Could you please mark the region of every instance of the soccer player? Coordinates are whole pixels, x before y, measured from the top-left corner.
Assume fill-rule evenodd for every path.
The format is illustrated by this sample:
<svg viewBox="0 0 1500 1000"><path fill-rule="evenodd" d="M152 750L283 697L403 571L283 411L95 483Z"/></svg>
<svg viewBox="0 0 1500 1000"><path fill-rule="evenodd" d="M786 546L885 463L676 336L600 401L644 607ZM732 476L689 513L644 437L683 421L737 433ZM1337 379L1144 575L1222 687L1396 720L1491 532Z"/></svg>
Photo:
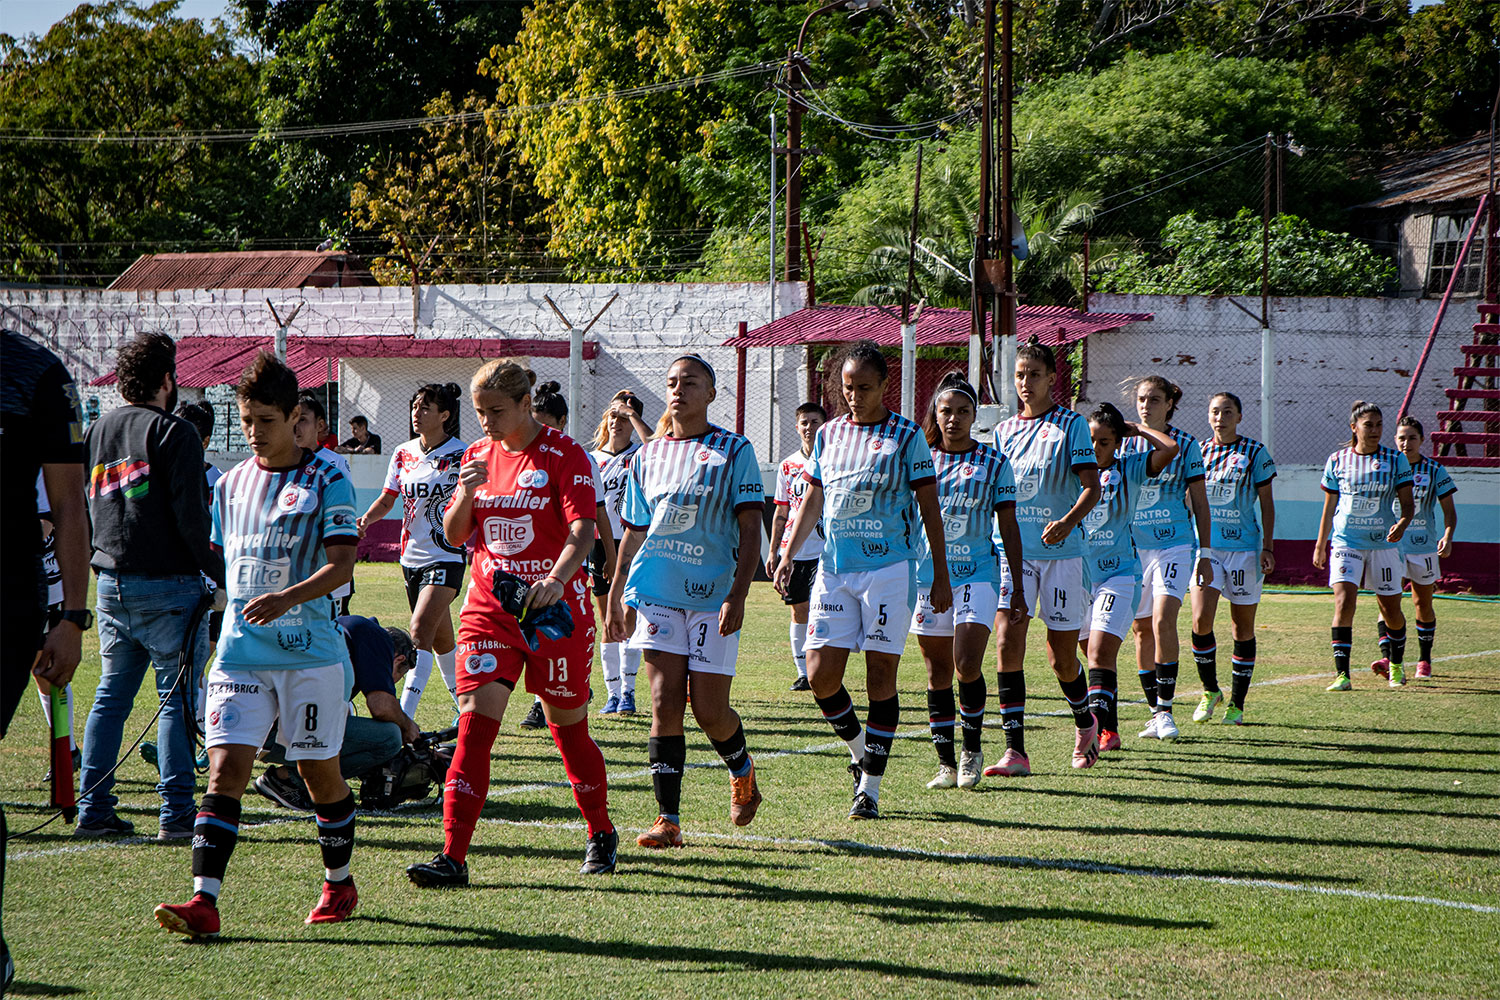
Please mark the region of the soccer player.
<svg viewBox="0 0 1500 1000"><path fill-rule="evenodd" d="M1136 408L1141 424L1170 434L1180 447L1176 458L1143 485L1138 495L1132 531L1142 564L1143 584L1134 624L1138 676L1154 716L1138 736L1170 741L1179 735L1173 712L1180 653L1178 618L1191 579L1202 587L1210 573L1206 552L1210 547L1210 521L1201 450L1196 437L1169 424L1182 395L1180 388L1161 376L1153 375L1137 381L1134 390ZM1122 453L1146 450L1145 438L1132 437L1122 443ZM1196 565L1192 556L1195 539L1199 550Z"/></svg>
<svg viewBox="0 0 1500 1000"><path fill-rule="evenodd" d="M210 764L208 785L194 823L192 861L194 895L187 903L157 905L154 916L163 928L195 938L216 936L220 928L219 899L227 865L237 840L241 803L256 755L274 722L279 724L278 739L309 789L314 805L324 872L323 894L306 919L307 923L339 922L351 915L358 898L349 869L355 834L355 801L338 768L347 712L347 652L332 614L331 593L352 576L358 538L352 483L331 464L297 444L296 427L301 417L295 373L267 352L260 352L247 369L236 390L241 426L254 457L238 464L215 485L212 507L212 541L223 550L228 571L225 627L209 680L207 744Z"/></svg>
<svg viewBox="0 0 1500 1000"><path fill-rule="evenodd" d="M1451 554L1457 518L1453 495L1458 489L1444 466L1420 454L1425 435L1422 424L1415 417L1405 416L1398 421L1395 442L1397 448L1406 458L1412 469L1414 516L1399 545L1406 578L1411 581L1419 649L1419 660L1414 676L1423 680L1431 677L1431 659L1436 627L1436 617L1433 596L1440 573L1439 559ZM1378 622L1382 657L1371 664L1372 671L1389 679L1392 641L1386 621ZM1440 535L1436 533L1436 504L1441 506L1443 529Z"/></svg>
<svg viewBox="0 0 1500 1000"><path fill-rule="evenodd" d="M930 729L940 766L927 788L977 787L983 772L982 731L987 692L981 666L998 610L1009 610L1010 600L1000 594L1002 575L999 553L993 537L996 523L1011 577L1019 577L1022 552L1015 512L1015 483L1005 455L973 439L971 431L977 410L977 396L971 384L957 373L948 373L938 385L923 425L925 439L933 451L939 505L944 531L953 604L945 613L932 610L930 595L934 568L931 554L920 541L916 604L909 630L917 636L927 673L927 701ZM955 761L954 736L956 710L961 719L963 751ZM959 696L956 704L952 685L957 672Z"/></svg>
<svg viewBox="0 0 1500 1000"><path fill-rule="evenodd" d="M594 469L584 450L568 436L535 420L531 403L535 374L515 363L496 360L481 367L471 381L471 396L485 438L469 445L443 522L446 538L467 540L472 552L470 583L460 617L458 645L460 719L456 748L444 788L444 848L431 861L408 866L407 875L419 887L452 887L468 885L467 853L489 786L492 747L512 691L524 673L527 690L541 697L547 722L587 826L587 844L581 874L608 873L615 869L618 838L607 809L607 781L603 756L588 732L588 704L595 628L584 562L593 537L596 506ZM522 622L549 608L571 626L523 631ZM511 613L495 589L512 590L518 582L525 587L521 618Z"/></svg>
<svg viewBox="0 0 1500 1000"><path fill-rule="evenodd" d="M774 499L775 511L771 527L767 574L773 576L777 562L786 556L787 525L803 502L808 485L803 475L819 429L827 420L826 410L817 402L805 402L796 408L796 426L800 440L799 449L786 457L778 468ZM793 691L811 691L807 677L806 638L811 586L824 545L823 528L821 520L798 552L792 555L793 569L783 603L792 607L790 643L797 676L789 689Z"/></svg>
<svg viewBox="0 0 1500 1000"><path fill-rule="evenodd" d="M1099 498L1097 463L1085 418L1058 405L1052 396L1057 367L1052 349L1034 338L1017 350L1014 382L1022 411L995 428L996 447L1009 458L1017 486L1017 514L1023 550L1020 579L1010 581L1012 606L1025 616L1016 621L998 618L999 667L998 692L1007 751L998 763L985 769L985 776L1025 776L1031 773L1024 742L1025 681L1023 668L1030 617L1040 617L1047 629L1046 654L1071 710L1077 731L1074 758L1098 756L1098 727L1090 709L1087 679L1077 656L1078 635L1089 600L1084 574L1084 540L1081 522Z"/></svg>
<svg viewBox="0 0 1500 1000"><path fill-rule="evenodd" d="M642 422L643 404L630 390L622 390L616 393L597 427L591 457L596 464L605 498L605 512L610 533L616 538L624 538L621 516L631 460L646 439L651 438L650 429ZM612 642L606 637L599 647L606 698L599 714L632 716L636 712L635 687L641 659L641 650L629 648L627 642ZM591 579L600 618L607 618L610 577L605 575L607 559L602 533L597 535L590 557ZM634 629L634 609L627 609L627 629ZM640 433L641 441L635 440L635 433Z"/></svg>
<svg viewBox="0 0 1500 1000"><path fill-rule="evenodd" d="M1210 578L1192 590L1192 641L1196 665L1205 690L1193 715L1194 722L1208 722L1223 697L1218 684L1214 619L1221 594L1229 597L1233 643L1230 703L1224 710L1223 724L1242 725L1244 705L1256 661L1255 620L1265 576L1276 568L1273 547L1275 516L1272 482L1277 470L1265 445L1237 433L1243 412L1238 396L1221 391L1210 398L1209 419L1214 437L1202 447L1206 493L1210 510L1212 547L1205 551L1210 567Z"/></svg>
<svg viewBox="0 0 1500 1000"><path fill-rule="evenodd" d="M1089 415L1089 429L1097 462L1101 497L1084 519L1090 595L1080 636L1088 659L1088 686L1092 711L1100 727L1098 753L1119 749L1117 657L1120 646L1131 626L1142 586L1142 570L1131 531L1136 498L1142 485L1151 477L1159 474L1178 453L1178 444L1170 435L1139 424L1127 423L1117 408L1105 401ZM1148 440L1151 450L1119 455L1120 444L1136 434ZM1072 767L1089 768L1097 758L1075 750Z"/></svg>
<svg viewBox="0 0 1500 1000"><path fill-rule="evenodd" d="M328 428L323 403L310 393L301 393L299 400L300 415L295 428L298 446L315 453L317 457L332 465L352 484L353 480L348 460L345 456L334 451L332 446L327 444L321 436ZM339 616L348 614L349 603L354 593L352 574L349 581L337 588L331 596Z"/></svg>
<svg viewBox="0 0 1500 1000"><path fill-rule="evenodd" d="M667 407L658 432L631 460L622 517L626 531L617 572L611 584L607 633L612 642L626 639L625 605L636 608L636 623L629 645L642 651L651 691L652 714L648 753L659 813L650 830L636 838L642 848L681 847L680 794L685 758L684 714L687 704L731 774L730 818L738 827L751 823L762 799L740 718L729 702L746 599L759 559L762 534L763 486L753 448L746 438L708 422L708 407L716 397L715 372L700 355L686 355L673 361L667 373Z"/></svg>
<svg viewBox="0 0 1500 1000"><path fill-rule="evenodd" d="M410 633L417 652L400 697L401 712L413 719L435 663L457 706L455 643L450 607L462 587L467 558L462 543L451 543L443 531L443 514L457 484L466 444L458 438L462 389L455 383L430 383L418 388L410 402L411 439L397 448L391 458L382 492L359 519L361 533L390 513L398 497L403 503L400 560L410 612Z"/></svg>
<svg viewBox="0 0 1500 1000"><path fill-rule="evenodd" d="M1335 605L1332 626L1332 646L1337 677L1327 691L1349 691L1352 629L1359 586L1373 590L1390 640L1388 682L1390 687L1402 687L1406 681L1403 665L1406 637L1405 620L1401 605L1403 559L1398 546L1414 516L1413 473L1405 454L1380 444L1384 418L1378 405L1360 400L1351 405L1349 444L1327 458L1322 481L1325 497L1313 558L1315 568L1329 567ZM1330 526L1333 556L1329 560Z"/></svg>
<svg viewBox="0 0 1500 1000"><path fill-rule="evenodd" d="M821 427L804 475L810 486L793 521L786 552L797 553L822 519L826 540L812 588L807 642L809 679L818 708L850 751L854 790L850 819L877 820L879 790L899 720L896 673L907 636L915 598L918 525L925 532L934 567L929 602L935 613L947 612L953 605L946 550L931 450L916 423L889 411L882 402L889 369L880 348L869 340L847 346L839 359L842 397L850 411ZM869 717L862 731L843 681L850 653L865 652ZM792 558L780 559L774 579L778 592L787 593L794 567Z"/></svg>

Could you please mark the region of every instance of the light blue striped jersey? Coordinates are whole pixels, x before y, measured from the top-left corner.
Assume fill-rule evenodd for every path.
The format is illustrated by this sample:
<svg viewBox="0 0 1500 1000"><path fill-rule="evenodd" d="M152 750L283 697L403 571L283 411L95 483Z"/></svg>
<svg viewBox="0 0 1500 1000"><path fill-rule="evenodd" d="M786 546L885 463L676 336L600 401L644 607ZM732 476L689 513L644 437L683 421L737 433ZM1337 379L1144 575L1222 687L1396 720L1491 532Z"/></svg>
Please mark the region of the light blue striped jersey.
<svg viewBox="0 0 1500 1000"><path fill-rule="evenodd" d="M1390 549L1396 547L1385 539L1397 516L1393 512L1399 487L1412 485L1413 475L1408 460L1398 450L1382 445L1371 455L1361 455L1351 447L1346 447L1330 455L1326 462L1322 480L1322 489L1339 497L1333 518L1333 546L1364 550Z"/></svg>
<svg viewBox="0 0 1500 1000"><path fill-rule="evenodd" d="M1403 554L1424 555L1435 552L1444 527L1441 510L1438 503L1441 498L1455 493L1457 488L1446 468L1431 458L1424 455L1412 470L1414 517L1398 545ZM1399 502L1393 506L1393 515L1399 518Z"/></svg>
<svg viewBox="0 0 1500 1000"><path fill-rule="evenodd" d="M1074 411L1056 406L1038 417L1012 416L995 428L996 447L1009 459L1017 488L1017 516L1024 555L1027 560L1057 560L1083 557L1085 545L1081 526L1057 545L1044 545L1041 536L1046 524L1061 519L1077 502L1082 489L1077 471L1096 467L1096 459L1086 419Z"/></svg>
<svg viewBox="0 0 1500 1000"><path fill-rule="evenodd" d="M1115 576L1131 574L1139 583L1142 573L1131 528L1136 498L1141 487L1148 479L1148 468L1151 452L1136 451L1116 458L1112 466L1100 470L1100 500L1083 520L1088 554L1086 566L1093 585L1098 585Z"/></svg>
<svg viewBox="0 0 1500 1000"><path fill-rule="evenodd" d="M1268 450L1258 441L1242 436L1232 443L1219 444L1210 438L1202 447L1206 491L1210 512L1210 544L1214 549L1224 551L1259 551L1262 547L1263 526L1259 523L1259 490L1276 477L1276 469Z"/></svg>
<svg viewBox="0 0 1500 1000"><path fill-rule="evenodd" d="M327 595L292 607L270 625L250 625L243 620L244 604L259 596L279 591L305 580L327 563L325 540L354 545L358 540L352 483L331 463L305 450L300 465L287 469L266 469L254 457L238 464L214 484L211 540L224 551L228 604L215 662L226 671L274 670L319 667L348 660L345 645L333 617L333 602Z"/></svg>
<svg viewBox="0 0 1500 1000"><path fill-rule="evenodd" d="M834 418L820 427L804 476L823 490L824 561L827 571L837 573L871 570L917 558L917 537L923 531L912 491L918 486L935 481L932 453L916 423L890 412L884 420L870 424L856 423L849 414Z"/></svg>
<svg viewBox="0 0 1500 1000"><path fill-rule="evenodd" d="M646 539L631 563L624 602L636 607L641 601L687 610L716 610L728 598L736 571L740 538L737 512L746 508L763 509L763 484L753 448L745 436L711 425L705 434L690 438L660 437L646 443L631 457L621 518L624 525L646 533Z"/></svg>
<svg viewBox="0 0 1500 1000"><path fill-rule="evenodd" d="M1156 476L1148 479L1138 493L1132 531L1139 550L1164 549L1182 545L1197 545L1197 537L1190 508L1187 501L1187 486L1204 478L1204 461L1198 442L1193 435L1169 425L1167 431L1179 447L1178 455ZM1119 451L1120 456L1151 450L1150 444L1144 437L1133 435L1122 442Z"/></svg>
<svg viewBox="0 0 1500 1000"><path fill-rule="evenodd" d="M996 510L1002 503L1015 503L1016 489L1009 462L1001 452L983 444L977 444L967 451L955 453L937 449L933 456L951 582L1000 582L999 550L993 536ZM919 587L930 587L933 579L933 563L925 532L919 530L917 541L919 560L917 579Z"/></svg>

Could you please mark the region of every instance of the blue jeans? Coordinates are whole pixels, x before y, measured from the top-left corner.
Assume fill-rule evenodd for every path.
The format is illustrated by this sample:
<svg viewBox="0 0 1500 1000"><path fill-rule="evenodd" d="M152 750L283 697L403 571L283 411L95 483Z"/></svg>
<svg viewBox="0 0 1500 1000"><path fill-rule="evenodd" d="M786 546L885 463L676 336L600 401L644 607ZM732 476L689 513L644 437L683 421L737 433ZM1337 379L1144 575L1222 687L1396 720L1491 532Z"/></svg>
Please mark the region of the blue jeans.
<svg viewBox="0 0 1500 1000"><path fill-rule="evenodd" d="M344 740L339 753L340 772L346 781L387 763L399 753L403 745L401 730L396 724L361 716L351 716L346 720ZM264 760L275 765L287 764L284 747L278 742L274 732L266 740ZM294 782L303 783L294 765L291 769Z"/></svg>
<svg viewBox="0 0 1500 1000"><path fill-rule="evenodd" d="M182 686L168 699L178 672L178 657L184 643L188 621L205 588L199 575L155 576L99 572L96 609L101 655L101 677L87 721L82 746L80 789L91 791L79 800L79 826L97 826L112 819L118 799L112 792L115 777L109 773L120 753L124 728L149 666L154 668L158 699L166 699L158 723L158 756L160 776L156 789L162 800L159 819L162 826L187 824L194 815L196 787L189 715L197 692L193 677L185 680L186 702ZM207 618L192 640L192 668L201 672L208 655Z"/></svg>

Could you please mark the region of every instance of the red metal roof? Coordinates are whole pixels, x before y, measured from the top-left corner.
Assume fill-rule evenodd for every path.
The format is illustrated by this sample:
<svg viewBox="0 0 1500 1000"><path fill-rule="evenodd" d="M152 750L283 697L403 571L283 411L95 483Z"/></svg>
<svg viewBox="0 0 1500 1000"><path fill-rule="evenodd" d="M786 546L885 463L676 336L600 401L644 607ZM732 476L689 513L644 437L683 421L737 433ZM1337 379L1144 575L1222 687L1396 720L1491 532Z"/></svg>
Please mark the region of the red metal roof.
<svg viewBox="0 0 1500 1000"><path fill-rule="evenodd" d="M377 283L368 268L359 257L346 252L294 251L265 251L145 254L140 257L108 287L112 290L144 291L177 289L339 287L373 285Z"/></svg>
<svg viewBox="0 0 1500 1000"><path fill-rule="evenodd" d="M875 306L828 305L799 310L723 343L737 348L842 343L868 338L882 345L895 346L901 344L900 318ZM1017 329L1022 341L1036 334L1043 344L1058 346L1076 342L1093 333L1115 330L1134 322L1151 321L1153 313L1086 313L1063 306L1018 306ZM916 325L917 346L960 345L968 342L973 316L966 308L927 308L921 312Z"/></svg>
<svg viewBox="0 0 1500 1000"><path fill-rule="evenodd" d="M566 340L478 338L429 339L395 336L366 336L319 338L289 336L287 359L303 389L338 380L338 361L344 358L487 358L517 356L542 357L567 357L569 346ZM220 336L192 336L177 340L177 372L179 385L196 388L236 383L258 350L273 350L273 336L228 337ZM117 381L113 371L92 381L90 385L110 385ZM589 361L597 356L598 344L584 342L584 358Z"/></svg>

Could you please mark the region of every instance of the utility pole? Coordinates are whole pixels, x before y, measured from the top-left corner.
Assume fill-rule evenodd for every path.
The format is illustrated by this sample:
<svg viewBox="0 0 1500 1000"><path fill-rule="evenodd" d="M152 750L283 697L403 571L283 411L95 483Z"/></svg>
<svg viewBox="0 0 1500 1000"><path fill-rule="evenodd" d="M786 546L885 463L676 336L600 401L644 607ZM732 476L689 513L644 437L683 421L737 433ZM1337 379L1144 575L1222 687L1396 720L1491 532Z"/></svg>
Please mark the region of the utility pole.
<svg viewBox="0 0 1500 1000"><path fill-rule="evenodd" d="M784 248L784 281L799 281L801 277L800 249L797 238L801 223L801 178L800 171L802 156L802 121L800 49L801 39L799 34L799 45L788 53L788 139L786 167L786 198Z"/></svg>
<svg viewBox="0 0 1500 1000"><path fill-rule="evenodd" d="M1010 402L1009 362L1017 346L1017 293L1015 283L1015 248L1012 241L1013 189L1013 71L1013 48L1012 21L1014 0L1002 0L1001 27L1002 34L1000 100L1001 122L1000 177L999 205L996 210L993 223L998 237L991 245L998 247L1001 260L1002 290L996 302L997 357L1004 358L999 380L1007 386L1006 401Z"/></svg>
<svg viewBox="0 0 1500 1000"><path fill-rule="evenodd" d="M1261 361L1261 441L1274 455L1274 340L1269 321L1269 234L1271 218L1271 205L1272 163L1274 138L1271 133L1266 134L1263 161L1263 222L1261 276L1261 326L1262 330Z"/></svg>
<svg viewBox="0 0 1500 1000"><path fill-rule="evenodd" d="M972 320L970 342L970 381L982 391L982 370L987 304L984 292L989 277L984 264L990 255L990 233L989 214L991 198L992 133L993 119L992 87L993 67L993 35L995 12L995 0L986 0L983 19L983 51L981 73L981 132L979 146L979 194L973 260L970 276Z"/></svg>
<svg viewBox="0 0 1500 1000"><path fill-rule="evenodd" d="M1278 216L1284 214L1284 182L1285 152L1290 139L1290 133L1288 133L1284 140L1275 144L1276 152L1276 212Z"/></svg>
<svg viewBox="0 0 1500 1000"><path fill-rule="evenodd" d="M289 330L291 325L304 303L299 301L283 321L271 300L267 297L266 302L276 324L276 329L273 341L273 350L278 361L285 363L287 359Z"/></svg>

